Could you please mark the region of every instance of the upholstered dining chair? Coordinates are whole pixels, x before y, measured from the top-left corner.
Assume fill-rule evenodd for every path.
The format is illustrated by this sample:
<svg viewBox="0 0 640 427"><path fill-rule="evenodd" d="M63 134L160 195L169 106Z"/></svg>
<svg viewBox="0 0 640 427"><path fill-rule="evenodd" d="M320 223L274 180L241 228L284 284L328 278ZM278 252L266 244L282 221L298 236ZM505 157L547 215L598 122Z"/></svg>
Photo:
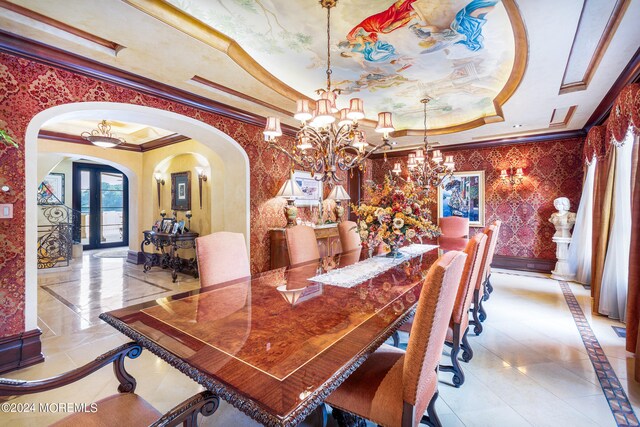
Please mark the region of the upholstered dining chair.
<svg viewBox="0 0 640 427"><path fill-rule="evenodd" d="M415 330L411 335L406 352L391 346L383 345L375 352L337 389L326 399L326 403L334 408L334 416L340 419L343 410L383 426L416 426L422 422L435 426L441 425L435 410L435 404L438 394L438 381L437 372L447 330L466 257L463 252L451 251L443 255L429 270L422 289L415 315ZM426 409L427 417L422 417Z"/></svg>
<svg viewBox="0 0 640 427"><path fill-rule="evenodd" d="M139 395L135 394L136 381L124 368L124 357L137 358L143 349L132 341L102 355L85 365L60 375L45 379L33 381L26 381L0 378L0 396L20 396L53 390L84 378L106 365L113 364L114 373L119 382L118 393L95 402L95 411L91 410L76 412L51 425L58 427L68 427L87 426L96 427L145 426L163 427L183 425L197 426L197 414L208 416L216 412L219 405L219 398L209 391L203 391L186 400L163 415Z"/></svg>
<svg viewBox="0 0 640 427"><path fill-rule="evenodd" d="M250 276L250 268L244 235L240 233L224 232L217 232L205 236L196 238L196 250L201 288L228 281Z"/></svg>
<svg viewBox="0 0 640 427"><path fill-rule="evenodd" d="M480 274L482 270L482 259L487 241L487 235L480 233L468 241L464 251L468 255L465 264L448 329L445 344L452 348L450 356L452 365L440 365L440 370L444 372L452 372L454 375L452 380L455 387L460 387L465 381L464 373L458 359L458 355L461 349L463 350L462 359L466 362L470 361L473 356L473 351L469 344L467 337L469 322L469 311L477 281L481 279ZM414 324L413 319L401 325L399 330L410 333ZM394 347L399 341L399 336L394 334Z"/></svg>
<svg viewBox="0 0 640 427"><path fill-rule="evenodd" d="M361 240L357 230L357 224L352 221L342 221L338 226L338 230L342 251L345 252L361 247Z"/></svg>
<svg viewBox="0 0 640 427"><path fill-rule="evenodd" d="M290 264L293 265L313 260L319 259L320 256L314 229L310 227L302 225L298 225L290 228L287 228L285 232Z"/></svg>
<svg viewBox="0 0 640 427"><path fill-rule="evenodd" d="M496 248L495 248L488 268L487 275L485 281L485 286L484 301L487 301L489 299L490 295L493 291L493 287L490 281L491 273L491 264L493 260L493 254L494 256L497 249L497 242L499 238L499 234L501 226L501 220L496 220L493 224L496 228Z"/></svg>
<svg viewBox="0 0 640 427"><path fill-rule="evenodd" d="M469 324L474 326L474 333L479 336L483 330L482 322L486 319L486 312L483 306L483 301L485 293L485 283L490 270L490 265L493 259L493 255L497 244L498 232L501 222L496 221L483 231L487 236L487 242L482 260L482 269L480 275L480 280L476 284L473 296L473 307L471 311L473 319Z"/></svg>
<svg viewBox="0 0 640 427"><path fill-rule="evenodd" d="M439 218L439 226L442 232L442 235L446 237L468 237L469 233L469 222L468 218L456 217L455 215L450 217L443 217Z"/></svg>

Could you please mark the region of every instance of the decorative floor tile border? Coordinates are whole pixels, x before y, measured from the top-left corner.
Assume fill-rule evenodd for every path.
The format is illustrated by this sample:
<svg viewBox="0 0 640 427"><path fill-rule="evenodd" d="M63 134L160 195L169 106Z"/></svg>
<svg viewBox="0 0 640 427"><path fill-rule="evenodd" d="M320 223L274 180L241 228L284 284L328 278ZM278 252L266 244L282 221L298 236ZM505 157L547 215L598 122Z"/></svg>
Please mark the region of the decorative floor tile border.
<svg viewBox="0 0 640 427"><path fill-rule="evenodd" d="M616 423L618 427L633 427L640 426L638 419L629 401L627 396L594 333L570 287L567 282L559 281L560 286L568 306L571 312L597 376L605 396L609 404Z"/></svg>

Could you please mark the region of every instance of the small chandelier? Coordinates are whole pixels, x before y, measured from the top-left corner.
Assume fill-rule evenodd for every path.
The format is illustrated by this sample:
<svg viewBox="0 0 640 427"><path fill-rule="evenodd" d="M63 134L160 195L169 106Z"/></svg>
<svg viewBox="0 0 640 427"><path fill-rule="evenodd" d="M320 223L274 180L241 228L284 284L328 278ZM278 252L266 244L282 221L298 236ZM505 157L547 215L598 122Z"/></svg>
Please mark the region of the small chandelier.
<svg viewBox="0 0 640 427"><path fill-rule="evenodd" d="M389 142L389 133L394 131L391 112L379 112L375 131L382 134L382 142L367 151L366 148L370 146L363 131L359 129L358 120L365 118L363 99L356 98L350 99L349 108L338 109L335 102L341 90L331 88L331 61L330 12L338 0L320 0L321 6L327 9L327 55L326 88L317 90L320 99L314 102L306 99L298 100L294 118L302 123L296 133L294 145L282 144L276 139L282 135L279 118L268 116L264 134L269 148L275 149L286 155L294 164L307 171L318 180L335 184L342 181L336 174L337 170L347 171L356 168L365 171L364 161L372 154L380 149L386 151L391 149Z"/></svg>
<svg viewBox="0 0 640 427"><path fill-rule="evenodd" d="M407 167L409 171L409 179L419 187L427 191L432 187L437 187L441 185L446 178L450 178L453 174L455 167L453 156L450 155L445 157L443 163L443 157L440 150L434 150L431 159L428 154L432 149L427 138L427 104L432 99L428 97L420 100L424 107L424 135L423 140L424 144L424 148L417 149L415 153L410 153L408 156ZM392 172L398 175L403 171L399 162L394 165Z"/></svg>
<svg viewBox="0 0 640 427"><path fill-rule="evenodd" d="M82 132L80 136L84 139L101 148L113 148L126 143L125 139L115 136L111 131L111 127L106 120L103 120L97 125L97 129L94 129L90 132Z"/></svg>

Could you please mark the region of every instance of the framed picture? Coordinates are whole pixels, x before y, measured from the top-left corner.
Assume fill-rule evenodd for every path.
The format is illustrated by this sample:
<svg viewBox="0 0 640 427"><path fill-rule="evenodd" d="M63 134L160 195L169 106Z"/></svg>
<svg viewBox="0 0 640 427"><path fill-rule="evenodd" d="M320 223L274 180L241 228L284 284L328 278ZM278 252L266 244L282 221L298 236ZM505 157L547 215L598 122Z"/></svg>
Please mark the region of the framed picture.
<svg viewBox="0 0 640 427"><path fill-rule="evenodd" d="M302 190L304 196L295 200L295 206L301 207L318 206L323 196L323 182L317 180L308 172L295 170L293 175L294 179Z"/></svg>
<svg viewBox="0 0 640 427"><path fill-rule="evenodd" d="M191 210L191 175L190 171L174 173L171 174L172 187L171 188L172 199L171 208L175 211L186 211Z"/></svg>
<svg viewBox="0 0 640 427"><path fill-rule="evenodd" d="M162 222L162 220L159 220L155 222L152 228L152 232L153 231L157 232L161 230Z"/></svg>
<svg viewBox="0 0 640 427"><path fill-rule="evenodd" d="M438 187L438 218L443 217L457 216L461 217L468 218L470 226L480 227L484 227L485 201L484 187L485 181L484 171L470 171L466 172L454 172L453 176L444 180L441 186Z"/></svg>
<svg viewBox="0 0 640 427"><path fill-rule="evenodd" d="M160 231L163 233L171 233L172 231L174 220L173 218L166 218L162 220L162 223Z"/></svg>
<svg viewBox="0 0 640 427"><path fill-rule="evenodd" d="M37 195L37 200L39 205L60 205L65 203L65 173L50 173L45 178L38 188Z"/></svg>
<svg viewBox="0 0 640 427"><path fill-rule="evenodd" d="M178 228L177 232L181 234L185 232L185 222L186 221L182 220L178 222Z"/></svg>

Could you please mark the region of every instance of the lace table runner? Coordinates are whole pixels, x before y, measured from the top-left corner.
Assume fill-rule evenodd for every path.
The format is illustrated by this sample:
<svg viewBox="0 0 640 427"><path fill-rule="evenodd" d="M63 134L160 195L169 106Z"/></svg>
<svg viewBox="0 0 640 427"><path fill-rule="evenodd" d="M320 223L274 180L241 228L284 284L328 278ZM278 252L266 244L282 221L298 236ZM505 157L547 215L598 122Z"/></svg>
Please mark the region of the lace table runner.
<svg viewBox="0 0 640 427"><path fill-rule="evenodd" d="M393 258L382 255L372 257L363 261L307 279L312 281L340 287L351 288L388 270L406 261L438 247L438 245L416 244L405 247L399 249L404 256L400 258Z"/></svg>

